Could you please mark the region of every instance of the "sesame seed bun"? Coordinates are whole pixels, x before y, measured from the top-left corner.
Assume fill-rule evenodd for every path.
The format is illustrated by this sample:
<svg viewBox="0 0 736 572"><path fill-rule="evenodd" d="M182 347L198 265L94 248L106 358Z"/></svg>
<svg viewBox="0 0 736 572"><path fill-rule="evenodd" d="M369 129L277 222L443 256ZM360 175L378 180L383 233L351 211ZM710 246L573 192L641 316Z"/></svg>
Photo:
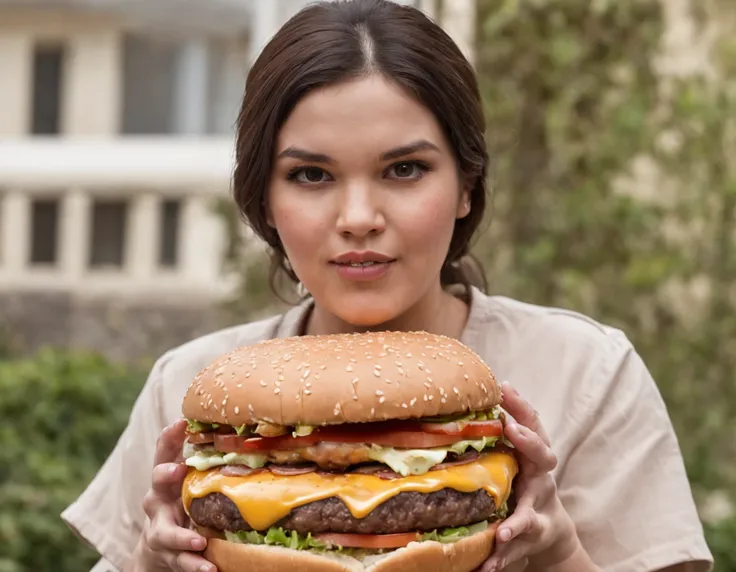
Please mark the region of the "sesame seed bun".
<svg viewBox="0 0 736 572"><path fill-rule="evenodd" d="M230 352L199 372L188 389L183 401L182 412L187 419L235 426L256 424L262 421L285 426L302 425L322 425L426 417L489 409L501 402L500 385L486 364L471 350L456 340L422 332L382 332L375 333L305 336L270 340Z"/></svg>
<svg viewBox="0 0 736 572"><path fill-rule="evenodd" d="M218 572L238 572L245 569L263 572L290 572L296 570L304 572L469 572L478 568L492 552L498 523L494 523L486 530L454 543L443 544L432 541L416 543L380 556L368 557L362 562L354 558L271 546L239 544L217 539L210 539L204 554L205 558L217 566Z"/></svg>

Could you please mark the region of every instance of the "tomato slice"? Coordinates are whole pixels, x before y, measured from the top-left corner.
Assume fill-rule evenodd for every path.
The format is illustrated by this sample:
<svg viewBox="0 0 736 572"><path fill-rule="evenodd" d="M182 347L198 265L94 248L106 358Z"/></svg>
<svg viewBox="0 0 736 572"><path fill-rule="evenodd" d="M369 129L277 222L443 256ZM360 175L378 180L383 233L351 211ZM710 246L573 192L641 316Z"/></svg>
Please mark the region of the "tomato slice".
<svg viewBox="0 0 736 572"><path fill-rule="evenodd" d="M440 423L424 423L420 424L422 431L434 434L452 435L458 437L466 438L489 437L501 437L503 433L503 423L499 420L491 420L489 421L476 421Z"/></svg>
<svg viewBox="0 0 736 572"><path fill-rule="evenodd" d="M399 548L407 546L410 543L419 540L419 533L404 533L379 535L359 534L350 534L326 533L313 535L315 539L323 542L344 547L367 548L371 549L390 548Z"/></svg>
<svg viewBox="0 0 736 572"><path fill-rule="evenodd" d="M187 432L187 437L189 442L193 444L202 444L213 443L215 440L215 434L211 432Z"/></svg>
<svg viewBox="0 0 736 572"><path fill-rule="evenodd" d="M372 431L346 431L339 428L325 428L316 430L308 436L298 437L287 435L276 437L260 437L250 438L233 435L215 435L215 445L218 450L225 452L247 453L302 448L321 442L358 443L374 444L391 447L415 449L421 449L451 445L458 440L457 436L444 434L435 434L418 431L408 431L396 430L384 432Z"/></svg>

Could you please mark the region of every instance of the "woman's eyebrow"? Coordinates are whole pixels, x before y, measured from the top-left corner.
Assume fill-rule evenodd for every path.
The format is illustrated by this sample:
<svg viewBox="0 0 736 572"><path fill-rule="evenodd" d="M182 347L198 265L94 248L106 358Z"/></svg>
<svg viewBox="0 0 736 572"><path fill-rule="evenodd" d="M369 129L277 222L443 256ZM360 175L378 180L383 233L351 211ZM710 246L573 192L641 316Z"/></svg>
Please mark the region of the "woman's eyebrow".
<svg viewBox="0 0 736 572"><path fill-rule="evenodd" d="M436 145L426 140L418 140L408 144L396 147L380 155L380 160L385 161L395 159L409 155L419 151L429 150L439 152L441 151ZM298 147L290 146L285 149L278 154L278 158L295 158L307 162L329 164L334 164L335 162L332 158L327 155L306 150Z"/></svg>
<svg viewBox="0 0 736 572"><path fill-rule="evenodd" d="M416 152L428 150L440 152L440 149L432 143L426 140L418 140L411 143L397 147L382 154L380 160L385 161L394 159L409 155Z"/></svg>
<svg viewBox="0 0 736 572"><path fill-rule="evenodd" d="M330 164L334 164L334 160L327 155L313 152L293 146L292 145L279 153L278 158L293 158L305 161L306 162Z"/></svg>

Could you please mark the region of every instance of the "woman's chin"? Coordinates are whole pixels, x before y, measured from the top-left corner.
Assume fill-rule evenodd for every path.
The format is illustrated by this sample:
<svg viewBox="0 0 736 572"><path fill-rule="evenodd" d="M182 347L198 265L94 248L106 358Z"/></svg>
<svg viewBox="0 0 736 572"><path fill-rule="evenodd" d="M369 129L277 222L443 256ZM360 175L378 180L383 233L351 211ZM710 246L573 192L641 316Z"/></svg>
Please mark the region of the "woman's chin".
<svg viewBox="0 0 736 572"><path fill-rule="evenodd" d="M393 321L401 315L401 311L395 307L382 304L377 304L373 301L370 303L347 304L332 308L331 313L346 323L358 328L371 328L380 326Z"/></svg>

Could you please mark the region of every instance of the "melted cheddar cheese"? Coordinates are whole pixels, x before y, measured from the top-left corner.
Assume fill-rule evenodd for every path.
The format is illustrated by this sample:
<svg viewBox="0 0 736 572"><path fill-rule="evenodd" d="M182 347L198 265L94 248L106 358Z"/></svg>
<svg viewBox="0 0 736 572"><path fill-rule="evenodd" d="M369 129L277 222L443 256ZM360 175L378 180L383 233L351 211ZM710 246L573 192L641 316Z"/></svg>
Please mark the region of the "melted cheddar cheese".
<svg viewBox="0 0 736 572"><path fill-rule="evenodd" d="M500 452L492 452L481 456L476 462L428 472L422 475L386 480L373 475L347 474L324 474L312 473L289 476L278 476L266 471L242 477L230 477L220 474L218 470L202 471L191 469L183 484L182 495L184 506L188 511L193 499L200 498L213 493L221 493L230 499L237 507L245 521L255 530L265 530L287 515L294 508L331 497L337 497L342 500L355 518L363 518L383 502L402 492L433 493L447 487L462 492L488 491L499 508L510 496L512 481L518 471L517 461L511 454Z"/></svg>

